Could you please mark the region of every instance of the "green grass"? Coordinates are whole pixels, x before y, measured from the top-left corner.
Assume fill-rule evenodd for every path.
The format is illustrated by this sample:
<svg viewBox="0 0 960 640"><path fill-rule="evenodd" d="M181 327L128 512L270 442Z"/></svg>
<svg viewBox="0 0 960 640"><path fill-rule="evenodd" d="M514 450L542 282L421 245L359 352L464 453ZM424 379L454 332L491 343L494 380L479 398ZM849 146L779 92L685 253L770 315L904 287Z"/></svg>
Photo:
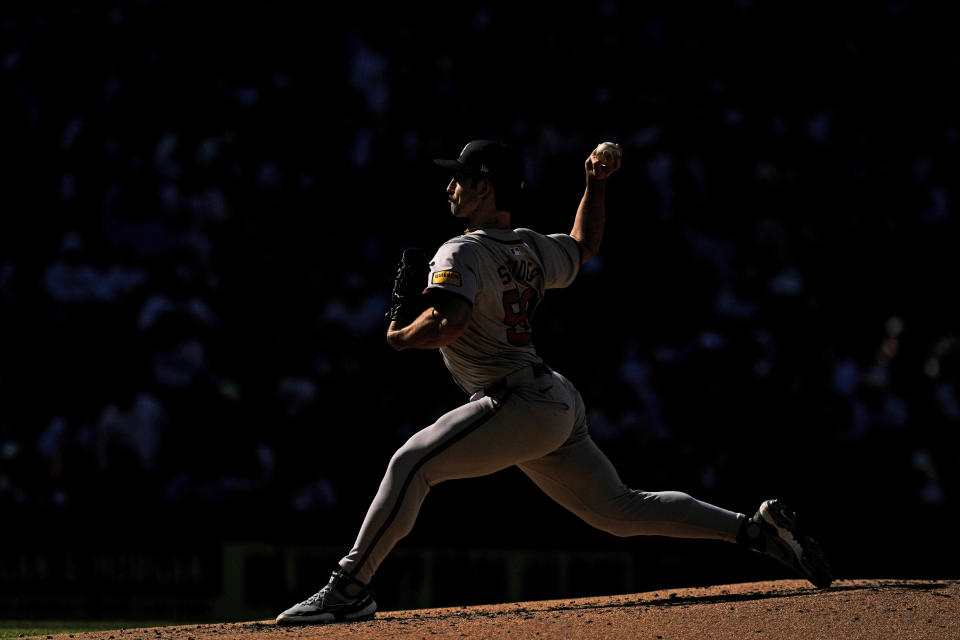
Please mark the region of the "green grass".
<svg viewBox="0 0 960 640"><path fill-rule="evenodd" d="M15 620L0 620L0 640L14 639L22 637L41 636L59 634L80 633L94 631L103 631L168 626L187 623L181 623L166 621L96 621L77 620L55 621Z"/></svg>

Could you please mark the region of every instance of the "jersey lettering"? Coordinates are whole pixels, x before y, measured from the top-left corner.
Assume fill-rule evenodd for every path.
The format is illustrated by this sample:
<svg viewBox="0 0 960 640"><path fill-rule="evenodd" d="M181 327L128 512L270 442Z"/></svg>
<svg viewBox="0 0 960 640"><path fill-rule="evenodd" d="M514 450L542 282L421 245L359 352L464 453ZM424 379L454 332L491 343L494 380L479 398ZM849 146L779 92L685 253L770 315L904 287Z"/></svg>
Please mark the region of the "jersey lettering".
<svg viewBox="0 0 960 640"><path fill-rule="evenodd" d="M503 292L504 322L508 327L506 334L508 343L515 346L526 346L532 341L532 326L530 320L539 299L536 289L528 288L521 294L518 289L510 289Z"/></svg>
<svg viewBox="0 0 960 640"><path fill-rule="evenodd" d="M542 275L540 269L535 263L525 260L519 260L515 261L511 260L505 265L499 265L497 272L501 280L501 284L509 284L515 280L524 283L528 283Z"/></svg>

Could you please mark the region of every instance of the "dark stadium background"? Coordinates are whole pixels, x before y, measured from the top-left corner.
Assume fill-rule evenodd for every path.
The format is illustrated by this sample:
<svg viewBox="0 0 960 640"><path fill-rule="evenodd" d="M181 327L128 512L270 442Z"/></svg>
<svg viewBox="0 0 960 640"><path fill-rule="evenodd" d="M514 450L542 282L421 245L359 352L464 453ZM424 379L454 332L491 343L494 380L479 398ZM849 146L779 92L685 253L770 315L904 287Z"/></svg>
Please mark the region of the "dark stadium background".
<svg viewBox="0 0 960 640"><path fill-rule="evenodd" d="M1 615L267 617L314 592L353 539L390 456L405 438L463 400L434 352L394 354L383 341L390 278L403 247L435 247L461 230L445 208L445 177L430 159L455 155L469 138L502 137L523 149L529 188L514 222L545 232L568 232L583 188L583 160L596 143L614 139L625 149L623 170L610 183L604 248L569 290L549 294L536 317L538 351L582 389L595 439L634 489L682 491L735 510L752 512L765 497L783 496L830 553L839 577L957 577L949 517L957 509L960 413L956 299L960 53L947 16L918 3L634 3L610 0L568 7L494 2L303 7L298 3L15 3L0 10L3 188L0 195L0 611ZM791 577L772 561L719 542L613 538L591 529L541 495L521 473L509 470L491 477L443 484L430 493L416 528L384 565L374 585L383 608L553 597Z"/></svg>

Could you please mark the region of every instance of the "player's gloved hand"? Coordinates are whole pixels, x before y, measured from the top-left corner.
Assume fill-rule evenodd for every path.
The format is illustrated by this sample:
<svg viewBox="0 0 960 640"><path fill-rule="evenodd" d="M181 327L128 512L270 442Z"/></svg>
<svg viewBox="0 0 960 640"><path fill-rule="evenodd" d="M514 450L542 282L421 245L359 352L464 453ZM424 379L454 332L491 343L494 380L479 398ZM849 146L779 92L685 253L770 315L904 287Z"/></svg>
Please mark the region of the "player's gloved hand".
<svg viewBox="0 0 960 640"><path fill-rule="evenodd" d="M404 250L393 280L391 303L385 317L401 326L407 325L420 315L427 305L426 296L423 295L429 273L429 265L425 252L419 248L409 248Z"/></svg>

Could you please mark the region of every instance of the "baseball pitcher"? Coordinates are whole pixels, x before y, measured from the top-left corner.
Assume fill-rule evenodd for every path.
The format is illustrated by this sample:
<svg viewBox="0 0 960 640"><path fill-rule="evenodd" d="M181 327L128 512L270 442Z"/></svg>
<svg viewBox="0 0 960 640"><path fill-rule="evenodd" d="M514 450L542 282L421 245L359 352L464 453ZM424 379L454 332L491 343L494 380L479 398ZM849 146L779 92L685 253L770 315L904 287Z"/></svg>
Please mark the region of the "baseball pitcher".
<svg viewBox="0 0 960 640"><path fill-rule="evenodd" d="M583 398L571 382L543 362L532 344L534 311L548 290L567 287L574 281L582 265L598 254L605 224L605 195L608 179L621 167L622 151L615 143L602 143L585 160L586 187L569 234L543 235L529 229L512 227L510 213L522 187L521 161L513 148L498 141L476 140L467 144L456 160L435 160L453 176L446 189L452 215L465 221L465 232L443 244L428 262L422 252L408 248L397 270L386 338L394 349L438 349L447 368L470 400L411 437L393 456L353 545L321 591L277 616L278 624L320 623L368 619L377 608L367 588L382 561L400 539L410 532L430 487L446 480L482 476L516 465L550 497L590 524L618 536L657 535L684 538L708 538L740 543L778 559L821 588L832 584L831 568L818 544L797 529L794 514L778 500L766 500L752 517L708 504L681 492L649 492L629 489L589 435Z"/></svg>

